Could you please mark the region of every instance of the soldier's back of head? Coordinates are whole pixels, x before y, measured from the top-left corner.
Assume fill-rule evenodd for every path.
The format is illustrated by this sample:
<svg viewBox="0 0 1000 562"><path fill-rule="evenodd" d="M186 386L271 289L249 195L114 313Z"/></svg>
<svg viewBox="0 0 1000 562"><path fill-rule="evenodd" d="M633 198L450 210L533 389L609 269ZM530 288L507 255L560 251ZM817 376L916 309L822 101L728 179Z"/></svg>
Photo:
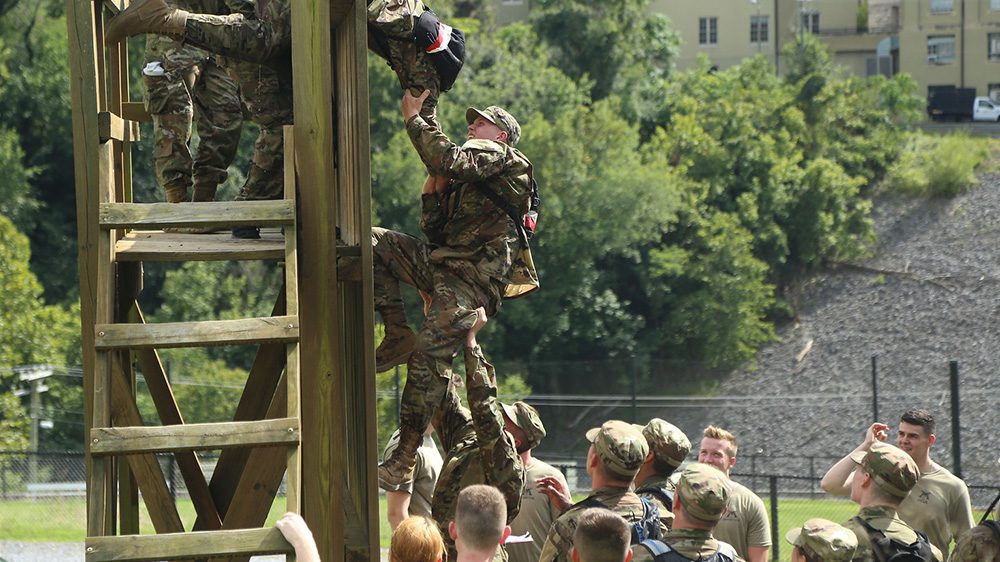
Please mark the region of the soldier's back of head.
<svg viewBox="0 0 1000 562"><path fill-rule="evenodd" d="M607 509L599 508L588 508L580 515L573 537L573 545L571 553L572 562L625 562L629 553L630 538L631 530L629 525L622 517Z"/></svg>

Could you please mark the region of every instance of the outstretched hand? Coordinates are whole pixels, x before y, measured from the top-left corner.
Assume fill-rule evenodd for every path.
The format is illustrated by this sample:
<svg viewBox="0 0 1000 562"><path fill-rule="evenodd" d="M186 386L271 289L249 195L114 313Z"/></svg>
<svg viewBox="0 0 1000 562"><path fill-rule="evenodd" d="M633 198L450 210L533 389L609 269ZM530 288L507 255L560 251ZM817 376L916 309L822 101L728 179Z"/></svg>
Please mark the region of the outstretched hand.
<svg viewBox="0 0 1000 562"><path fill-rule="evenodd" d="M419 97L414 97L408 88L404 92L402 103L402 110L404 118L404 121L409 121L410 119L418 114L424 102L430 96L430 91L425 89Z"/></svg>
<svg viewBox="0 0 1000 562"><path fill-rule="evenodd" d="M276 528L280 531L287 541L295 548L297 559L307 562L314 560L318 562L319 558L315 541L312 534L304 520L298 514L289 512L284 514L275 524Z"/></svg>
<svg viewBox="0 0 1000 562"><path fill-rule="evenodd" d="M561 512L569 508L573 503L569 490L564 486L562 481L553 476L545 476L536 480L537 491L544 494L549 497L553 505Z"/></svg>

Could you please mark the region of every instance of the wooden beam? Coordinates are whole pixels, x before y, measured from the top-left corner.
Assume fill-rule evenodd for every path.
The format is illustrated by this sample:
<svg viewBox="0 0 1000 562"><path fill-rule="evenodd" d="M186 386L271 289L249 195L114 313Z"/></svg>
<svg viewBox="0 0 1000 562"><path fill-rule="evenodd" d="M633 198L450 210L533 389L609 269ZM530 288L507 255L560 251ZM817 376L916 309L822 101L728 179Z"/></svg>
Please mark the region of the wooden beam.
<svg viewBox="0 0 1000 562"><path fill-rule="evenodd" d="M284 226L294 224L295 216L294 202L278 200L276 201L240 201L204 202L177 204L165 203L105 203L100 205L100 223L103 228L130 228L142 230L161 229L165 227L207 227L265 226Z"/></svg>
<svg viewBox="0 0 1000 562"><path fill-rule="evenodd" d="M152 122L152 117L148 112L143 102L131 102L129 101L122 104L122 118L130 121L139 122Z"/></svg>
<svg viewBox="0 0 1000 562"><path fill-rule="evenodd" d="M107 8L111 15L114 16L118 14L123 8L121 4L121 0L103 0L102 3L105 8Z"/></svg>
<svg viewBox="0 0 1000 562"><path fill-rule="evenodd" d="M295 341L299 336L299 328L297 318L290 316L229 320L147 324L142 325L130 324L98 324L95 328L95 345L98 350L122 348L165 348Z"/></svg>
<svg viewBox="0 0 1000 562"><path fill-rule="evenodd" d="M279 419L242 422L225 422L160 426L115 427L93 428L90 433L91 450L93 455L110 455L191 450L206 450L253 446L298 445L299 439L299 424L297 418L281 418Z"/></svg>
<svg viewBox="0 0 1000 562"><path fill-rule="evenodd" d="M116 243L116 258L118 262L129 261L194 261L279 260L285 257L285 239L279 232L269 232L265 231L261 233L261 239L235 239L228 231L217 234L190 234L156 231L132 231Z"/></svg>
<svg viewBox="0 0 1000 562"><path fill-rule="evenodd" d="M134 142L139 141L139 130L138 123L127 121L118 116L108 111L98 113L99 133L99 138L101 143L107 142L111 140Z"/></svg>
<svg viewBox="0 0 1000 562"><path fill-rule="evenodd" d="M195 532L149 536L131 536L88 538L85 544L86 562L96 562L148 561L170 559L206 557L229 553L238 554L293 554L294 550L276 528L263 529Z"/></svg>

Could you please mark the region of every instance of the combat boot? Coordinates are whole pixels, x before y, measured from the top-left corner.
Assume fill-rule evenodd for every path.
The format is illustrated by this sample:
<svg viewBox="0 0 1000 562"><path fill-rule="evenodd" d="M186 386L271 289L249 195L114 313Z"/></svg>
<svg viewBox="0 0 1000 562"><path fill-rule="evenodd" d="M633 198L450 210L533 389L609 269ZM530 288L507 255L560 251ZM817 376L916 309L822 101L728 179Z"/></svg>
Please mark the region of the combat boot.
<svg viewBox="0 0 1000 562"><path fill-rule="evenodd" d="M194 185L192 201L195 202L211 202L215 200L216 193L217 189L217 185Z"/></svg>
<svg viewBox="0 0 1000 562"><path fill-rule="evenodd" d="M416 335L406 322L405 313L401 307L392 307L379 310L383 322L385 326L385 336L376 350L376 372L384 372L397 365L405 364L414 350L416 342Z"/></svg>
<svg viewBox="0 0 1000 562"><path fill-rule="evenodd" d="M120 42L128 37L144 33L158 33L179 36L184 34L189 12L177 9L167 4L166 0L134 0L116 16L109 21L106 33L106 43L112 45Z"/></svg>
<svg viewBox="0 0 1000 562"><path fill-rule="evenodd" d="M172 203L180 203L187 202L187 189L182 187L168 187L164 189L167 202Z"/></svg>
<svg viewBox="0 0 1000 562"><path fill-rule="evenodd" d="M401 425L399 431L399 442L396 448L378 465L378 480L384 485L395 488L400 487L413 480L414 476L415 458L417 449L423 441L422 433L406 425Z"/></svg>

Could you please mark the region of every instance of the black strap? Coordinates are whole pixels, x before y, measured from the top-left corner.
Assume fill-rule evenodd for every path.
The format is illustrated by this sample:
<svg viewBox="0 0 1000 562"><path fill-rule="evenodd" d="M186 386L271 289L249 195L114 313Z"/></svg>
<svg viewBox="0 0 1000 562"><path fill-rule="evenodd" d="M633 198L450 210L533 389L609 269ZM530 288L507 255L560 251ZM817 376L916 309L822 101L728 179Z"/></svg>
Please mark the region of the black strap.
<svg viewBox="0 0 1000 562"><path fill-rule="evenodd" d="M523 224L523 219L518 209L511 205L498 194L491 190L481 183L475 183L476 188L494 204L498 208L504 211L511 219L514 223L523 244L527 247L529 238Z"/></svg>
<svg viewBox="0 0 1000 562"><path fill-rule="evenodd" d="M992 512L994 508L1000 501L1000 493L998 493L989 506L985 511L984 514L979 523L981 524L984 523Z"/></svg>

